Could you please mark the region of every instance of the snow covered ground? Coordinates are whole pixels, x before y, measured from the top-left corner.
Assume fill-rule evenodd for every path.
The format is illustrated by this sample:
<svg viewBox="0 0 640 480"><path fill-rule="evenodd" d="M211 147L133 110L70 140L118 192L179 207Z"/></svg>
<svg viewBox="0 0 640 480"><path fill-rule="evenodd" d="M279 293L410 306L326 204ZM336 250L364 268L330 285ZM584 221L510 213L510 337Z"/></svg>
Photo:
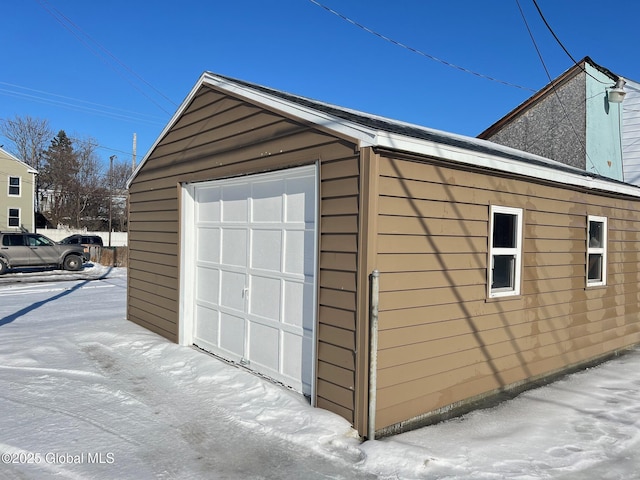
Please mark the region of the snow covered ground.
<svg viewBox="0 0 640 480"><path fill-rule="evenodd" d="M378 441L361 443L346 421L324 410L311 408L301 396L193 349L173 344L125 320L126 271L92 264L79 274L58 271L9 273L0 280L0 479L361 479L640 479L640 350L524 394L511 401L446 422Z"/></svg>

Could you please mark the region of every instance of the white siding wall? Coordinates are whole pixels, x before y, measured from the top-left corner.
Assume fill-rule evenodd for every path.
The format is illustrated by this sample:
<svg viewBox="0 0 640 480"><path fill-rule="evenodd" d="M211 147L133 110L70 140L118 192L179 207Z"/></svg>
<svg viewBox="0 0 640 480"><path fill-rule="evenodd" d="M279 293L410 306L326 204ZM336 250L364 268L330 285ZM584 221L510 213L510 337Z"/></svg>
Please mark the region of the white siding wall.
<svg viewBox="0 0 640 480"><path fill-rule="evenodd" d="M623 177L625 182L634 184L640 186L640 83L634 82L628 80L624 90L628 91L622 105L623 109L622 115L623 119L622 147L623 155Z"/></svg>

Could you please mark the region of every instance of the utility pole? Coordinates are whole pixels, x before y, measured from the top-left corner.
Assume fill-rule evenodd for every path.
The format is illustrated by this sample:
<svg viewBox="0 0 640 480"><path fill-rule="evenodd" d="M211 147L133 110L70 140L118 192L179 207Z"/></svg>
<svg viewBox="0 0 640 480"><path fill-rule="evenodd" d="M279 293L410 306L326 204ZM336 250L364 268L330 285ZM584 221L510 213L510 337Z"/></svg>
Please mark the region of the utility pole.
<svg viewBox="0 0 640 480"><path fill-rule="evenodd" d="M116 155L110 156L109 181L109 209L108 230L109 228L108 235L108 246L111 247L112 245L111 237L112 235L112 208L113 186L113 161Z"/></svg>
<svg viewBox="0 0 640 480"><path fill-rule="evenodd" d="M133 146L132 165L132 174L135 170L136 166L136 162L137 142L137 136L135 132L133 134Z"/></svg>

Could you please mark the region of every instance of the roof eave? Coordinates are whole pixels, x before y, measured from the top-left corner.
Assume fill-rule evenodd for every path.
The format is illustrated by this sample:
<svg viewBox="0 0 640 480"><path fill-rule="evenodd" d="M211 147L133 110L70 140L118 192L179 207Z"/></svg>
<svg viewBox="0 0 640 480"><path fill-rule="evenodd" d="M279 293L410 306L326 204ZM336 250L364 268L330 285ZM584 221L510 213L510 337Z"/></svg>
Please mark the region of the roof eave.
<svg viewBox="0 0 640 480"><path fill-rule="evenodd" d="M394 134L387 134L379 133L376 146L392 150L410 152L442 159L457 163L511 173L536 179L577 186L591 190L607 191L620 194L640 197L640 188L629 184L613 182L603 178L589 175L585 171L572 167L532 154L525 154L521 151L500 146L505 154L512 154L521 157L523 161L517 161L497 155L488 154L474 150L461 148L443 143L427 141ZM561 172L555 164L564 168ZM530 160L536 164L527 163L526 160Z"/></svg>

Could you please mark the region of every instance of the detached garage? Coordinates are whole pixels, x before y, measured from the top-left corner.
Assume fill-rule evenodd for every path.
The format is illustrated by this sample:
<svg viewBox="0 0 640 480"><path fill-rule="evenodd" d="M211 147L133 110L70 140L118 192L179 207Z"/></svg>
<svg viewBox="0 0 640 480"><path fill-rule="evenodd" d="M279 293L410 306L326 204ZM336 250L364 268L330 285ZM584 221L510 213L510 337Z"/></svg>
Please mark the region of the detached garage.
<svg viewBox="0 0 640 480"><path fill-rule="evenodd" d="M346 109L205 72L130 179L128 319L181 344L195 346L275 380L309 397L312 404L346 417L363 436L392 433L441 418L491 396L597 361L640 342L640 189L539 157L481 140L454 135Z"/></svg>

